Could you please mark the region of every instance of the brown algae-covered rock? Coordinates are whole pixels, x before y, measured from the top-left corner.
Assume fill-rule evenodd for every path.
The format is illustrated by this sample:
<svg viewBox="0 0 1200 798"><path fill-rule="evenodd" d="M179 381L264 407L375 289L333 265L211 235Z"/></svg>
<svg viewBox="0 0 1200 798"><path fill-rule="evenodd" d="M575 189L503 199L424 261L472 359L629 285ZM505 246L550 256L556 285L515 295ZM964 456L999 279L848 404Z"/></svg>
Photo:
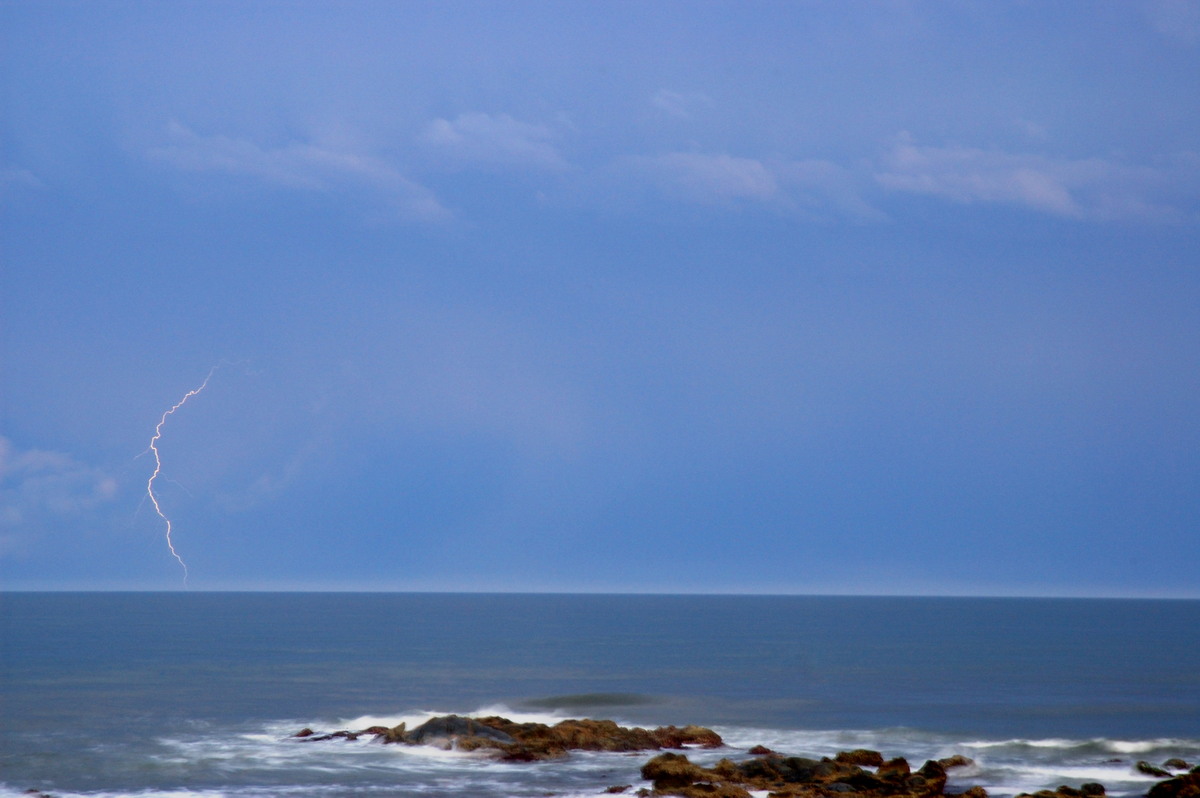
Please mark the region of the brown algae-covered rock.
<svg viewBox="0 0 1200 798"><path fill-rule="evenodd" d="M879 752L867 749L854 749L856 750L845 752L840 752L834 757L834 761L841 763L870 767L879 767L884 763L884 759Z"/></svg>
<svg viewBox="0 0 1200 798"><path fill-rule="evenodd" d="M857 752L846 752L835 759L818 759L764 755L737 764L725 758L709 769L693 764L682 754L661 754L647 762L642 771L643 777L654 783L647 796L685 796L739 794L738 790L768 791L772 798L932 798L943 795L946 779L945 768L939 762L929 761L913 773L903 759L890 760L890 768L873 773L852 762L874 760ZM963 793L970 798L988 798L983 788L972 788Z"/></svg>

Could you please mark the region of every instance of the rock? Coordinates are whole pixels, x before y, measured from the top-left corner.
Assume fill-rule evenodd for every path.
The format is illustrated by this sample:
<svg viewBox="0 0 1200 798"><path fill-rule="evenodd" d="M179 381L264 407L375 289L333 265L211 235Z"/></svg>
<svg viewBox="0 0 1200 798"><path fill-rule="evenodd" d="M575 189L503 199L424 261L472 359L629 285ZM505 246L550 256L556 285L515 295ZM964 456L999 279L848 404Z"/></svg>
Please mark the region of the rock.
<svg viewBox="0 0 1200 798"><path fill-rule="evenodd" d="M813 769L813 775L817 780L827 783L844 780L862 775L866 772L857 766L826 757L821 759Z"/></svg>
<svg viewBox="0 0 1200 798"><path fill-rule="evenodd" d="M475 738L502 744L511 744L516 741L511 735L471 718L450 715L432 718L403 736L404 742L450 748L462 738Z"/></svg>
<svg viewBox="0 0 1200 798"><path fill-rule="evenodd" d="M511 735L517 742L507 748L503 758L510 761L529 761L564 756L570 750L629 752L696 746L706 748L716 748L724 744L719 735L707 728L696 726L675 727L669 726L648 730L637 727L625 728L609 720L565 720L551 727L537 723L517 724L502 718L485 718L480 721Z"/></svg>
<svg viewBox="0 0 1200 798"><path fill-rule="evenodd" d="M846 760L859 758L852 756L820 760L764 754L737 764L725 758L708 770L691 762L683 754L663 753L647 762L642 771L643 777L653 782L654 789L646 792L646 796L665 796L740 795L749 791L768 792L772 798L831 798L837 794L852 798L937 798L944 796L945 768L937 761L928 761L917 772L911 772L905 759L891 760L882 777ZM972 788L963 794L970 798L988 798L983 788Z"/></svg>
<svg viewBox="0 0 1200 798"><path fill-rule="evenodd" d="M1200 798L1200 773L1193 772L1160 782L1152 787L1148 793L1148 798Z"/></svg>
<svg viewBox="0 0 1200 798"><path fill-rule="evenodd" d="M877 770L876 775L881 778L889 780L907 777L910 773L910 767L906 759L902 757L898 757L884 762Z"/></svg>
<svg viewBox="0 0 1200 798"><path fill-rule="evenodd" d="M1167 771L1157 767L1144 760L1136 762L1135 769L1139 772L1149 775L1161 778L1169 778L1172 774Z"/></svg>
<svg viewBox="0 0 1200 798"><path fill-rule="evenodd" d="M817 760L800 757L783 757L777 755L751 760L734 766L743 779L757 783L814 783L817 779L817 770L822 763Z"/></svg>
<svg viewBox="0 0 1200 798"><path fill-rule="evenodd" d="M622 727L610 720L565 720L553 726L539 723L519 723L497 716L478 718L449 715L432 718L408 732L404 723L392 728L373 726L361 731L340 731L330 735L315 736L310 728L295 736L312 741L325 741L336 737L352 740L369 733L377 741L388 744L427 745L464 751L490 750L502 761L528 762L564 757L571 750L629 752L691 747L716 748L724 745L720 736L708 728L692 725L682 727L668 726L652 729Z"/></svg>
<svg viewBox="0 0 1200 798"><path fill-rule="evenodd" d="M664 747L654 733L638 727L630 728L621 727L611 720L565 720L552 727L553 735L569 750L612 751L631 751L654 750ZM672 745L669 747L683 747L682 738Z"/></svg>
<svg viewBox="0 0 1200 798"><path fill-rule="evenodd" d="M906 782L916 795L939 795L943 793L947 778L946 769L938 762L930 759L914 775L909 777Z"/></svg>
<svg viewBox="0 0 1200 798"><path fill-rule="evenodd" d="M865 749L854 749L856 750L845 752L840 752L835 756L834 761L841 763L869 767L880 767L884 762L882 755L876 751Z"/></svg>
<svg viewBox="0 0 1200 798"><path fill-rule="evenodd" d="M638 789L638 796L676 796L690 798L750 798L750 790L780 798L943 798L949 768L973 765L973 761L960 755L925 762L916 772L902 756L886 761L878 751L856 749L821 759L780 755L761 745L749 750L752 758L739 763L724 758L710 768L701 767L679 753L661 752L642 765L641 773L654 787ZM713 749L724 745L721 737L710 729L697 726L645 728L620 726L611 720L571 719L554 724L520 723L498 716L480 717L436 716L408 732L404 724L391 728L376 725L359 732L343 731L319 735L307 728L293 736L310 742L339 738L352 741L367 733L383 743L436 746L464 751L485 751L504 762L532 762L568 756L569 751L637 752L698 747ZM1042 791L1036 798L1103 798L1101 785L1087 785L1078 790L1063 785L1056 791ZM1191 775L1171 780L1179 783L1175 792L1162 785L1161 794L1151 798L1200 798L1200 791L1192 789ZM986 790L973 786L954 798L988 798ZM631 790L631 784L608 787L606 794L620 794Z"/></svg>
<svg viewBox="0 0 1200 798"><path fill-rule="evenodd" d="M406 724L403 723L391 728L379 726L373 726L359 733L361 734L372 734L376 739L385 744L393 744L406 742Z"/></svg>
<svg viewBox="0 0 1200 798"><path fill-rule="evenodd" d="M646 795L659 796L681 796L685 798L752 798L745 788L727 779L732 772L730 768L715 767L709 771L692 763L684 755L667 752L652 758L641 769L642 777L653 782L653 790Z"/></svg>
<svg viewBox="0 0 1200 798"><path fill-rule="evenodd" d="M655 790L659 791L689 786L696 782L705 780L710 776L705 770L694 764L684 755L672 753L663 753L649 760L641 769L642 778L653 782Z"/></svg>
<svg viewBox="0 0 1200 798"><path fill-rule="evenodd" d="M679 729L674 726L660 727L653 730L651 734L661 747L678 749L687 746L692 746L704 748L718 748L724 745L722 738L710 729L694 725L689 725Z"/></svg>
<svg viewBox="0 0 1200 798"><path fill-rule="evenodd" d="M316 733L310 728L307 727L292 735L295 738L306 738L311 736Z"/></svg>
<svg viewBox="0 0 1200 798"><path fill-rule="evenodd" d="M1162 766L1164 769L1174 771L1187 771L1191 770L1193 766L1181 758L1172 758L1164 762Z"/></svg>
<svg viewBox="0 0 1200 798"><path fill-rule="evenodd" d="M1106 794L1105 786L1098 783L1085 783L1078 788L1074 788L1067 785L1061 785L1054 790L1043 790L1033 794L1032 798L1100 798Z"/></svg>

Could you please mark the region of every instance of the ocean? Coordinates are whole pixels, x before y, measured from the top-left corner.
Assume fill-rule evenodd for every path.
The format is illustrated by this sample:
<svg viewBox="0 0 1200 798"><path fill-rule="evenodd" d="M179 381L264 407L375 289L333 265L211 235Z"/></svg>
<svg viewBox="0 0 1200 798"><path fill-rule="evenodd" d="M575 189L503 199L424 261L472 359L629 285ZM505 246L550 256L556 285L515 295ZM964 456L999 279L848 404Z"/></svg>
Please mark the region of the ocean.
<svg viewBox="0 0 1200 798"><path fill-rule="evenodd" d="M725 749L687 752L693 760L708 765L723 756L744 760L753 745L814 758L865 747L914 763L959 753L976 760L973 767L952 770L949 791L978 784L997 797L1098 780L1112 796L1143 795L1156 780L1134 770L1139 759L1157 764L1174 757L1200 764L1200 601L766 596L180 592L176 593L0 593L0 798L37 790L62 798L361 796L600 796L613 785L645 786L638 769L653 754L573 753L566 761L502 764L474 753L356 741L302 742L290 736L304 727L325 731L419 722L435 714L490 714L546 722L572 717L610 718L626 725L706 724L724 736Z"/></svg>

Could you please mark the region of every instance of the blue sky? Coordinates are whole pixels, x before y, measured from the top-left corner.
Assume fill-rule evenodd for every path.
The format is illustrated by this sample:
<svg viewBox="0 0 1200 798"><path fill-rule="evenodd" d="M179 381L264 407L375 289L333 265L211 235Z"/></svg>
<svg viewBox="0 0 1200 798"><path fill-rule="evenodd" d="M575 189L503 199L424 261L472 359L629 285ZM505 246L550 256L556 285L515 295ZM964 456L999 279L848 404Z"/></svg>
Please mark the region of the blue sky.
<svg viewBox="0 0 1200 798"><path fill-rule="evenodd" d="M438 3L0 3L0 164L2 361L0 413L0 583L11 589L182 589L182 575L146 495L155 423L217 365L209 384L163 425L158 494L194 589L513 590L1200 596L1200 102L1200 2Z"/></svg>

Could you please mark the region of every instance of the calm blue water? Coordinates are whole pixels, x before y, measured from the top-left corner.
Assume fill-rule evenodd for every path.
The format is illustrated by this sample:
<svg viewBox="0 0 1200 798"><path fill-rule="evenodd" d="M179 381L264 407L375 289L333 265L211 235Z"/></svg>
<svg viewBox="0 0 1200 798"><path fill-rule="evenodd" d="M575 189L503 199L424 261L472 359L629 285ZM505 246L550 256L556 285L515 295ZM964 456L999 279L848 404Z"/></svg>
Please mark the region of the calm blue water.
<svg viewBox="0 0 1200 798"><path fill-rule="evenodd" d="M643 757L579 754L564 764L502 765L466 755L358 743L300 744L286 738L303 725L332 731L447 712L499 711L520 718L605 717L639 725L699 723L717 728L732 746L711 756L734 756L758 742L795 755L821 755L863 745L915 760L963 752L980 766L956 778L1000 795L1098 779L1113 793L1141 794L1154 782L1131 772L1135 760L1200 759L1200 601L791 597L387 594L81 593L4 594L0 596L0 795L35 787L61 795L360 795L364 793L444 795L600 795L609 784L635 784Z"/></svg>

